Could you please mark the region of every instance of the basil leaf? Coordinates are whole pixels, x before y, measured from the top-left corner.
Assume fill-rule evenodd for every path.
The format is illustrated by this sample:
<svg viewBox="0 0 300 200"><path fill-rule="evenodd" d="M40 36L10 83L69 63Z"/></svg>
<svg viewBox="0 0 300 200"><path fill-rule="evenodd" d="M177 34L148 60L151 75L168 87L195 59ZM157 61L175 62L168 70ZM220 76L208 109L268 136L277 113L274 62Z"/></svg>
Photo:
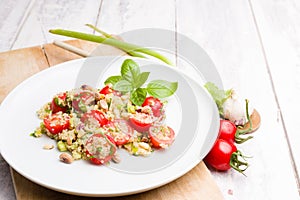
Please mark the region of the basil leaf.
<svg viewBox="0 0 300 200"><path fill-rule="evenodd" d="M110 84L115 85L115 83L116 83L122 79L122 77L120 76L111 76L105 80L104 84L106 85L110 83Z"/></svg>
<svg viewBox="0 0 300 200"><path fill-rule="evenodd" d="M170 82L163 80L154 80L149 83L148 82L147 89L148 93L154 97L159 98L164 98L172 95L173 94L174 94L178 87L178 82Z"/></svg>
<svg viewBox="0 0 300 200"><path fill-rule="evenodd" d="M133 84L135 88L140 88L147 80L149 76L150 72L143 72L140 74L139 75L137 79Z"/></svg>
<svg viewBox="0 0 300 200"><path fill-rule="evenodd" d="M125 92L130 92L133 88L131 83L126 80L121 80L116 83L115 84L113 87L113 89L118 91Z"/></svg>
<svg viewBox="0 0 300 200"><path fill-rule="evenodd" d="M145 100L145 99L147 95L147 90L144 88L139 88L135 90L131 93L130 98L130 100L136 105L141 106Z"/></svg>
<svg viewBox="0 0 300 200"><path fill-rule="evenodd" d="M211 95L217 105L217 106L219 110L220 115L223 115L223 104L232 94L232 90L223 90L218 88L215 84L211 82L207 82L204 86Z"/></svg>
<svg viewBox="0 0 300 200"><path fill-rule="evenodd" d="M140 69L136 62L130 59L126 59L123 63L121 67L121 76L126 80L129 82L133 83L137 80L140 73Z"/></svg>

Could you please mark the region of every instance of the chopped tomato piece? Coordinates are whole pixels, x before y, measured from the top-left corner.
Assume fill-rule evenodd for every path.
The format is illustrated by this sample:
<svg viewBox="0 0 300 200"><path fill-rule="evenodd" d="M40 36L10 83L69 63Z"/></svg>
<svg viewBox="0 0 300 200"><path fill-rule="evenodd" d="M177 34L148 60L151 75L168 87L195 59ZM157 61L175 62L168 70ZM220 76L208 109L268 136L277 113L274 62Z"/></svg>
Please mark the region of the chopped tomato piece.
<svg viewBox="0 0 300 200"><path fill-rule="evenodd" d="M129 124L136 130L140 132L144 132L148 131L150 127L154 121L152 116L151 115L146 113L136 112L136 113L132 115L133 116L129 118Z"/></svg>
<svg viewBox="0 0 300 200"><path fill-rule="evenodd" d="M175 136L174 130L168 126L158 125L160 126L151 126L149 130L149 136L151 140L152 146L156 148L165 148L169 146L173 143Z"/></svg>
<svg viewBox="0 0 300 200"><path fill-rule="evenodd" d="M101 134L93 134L93 135L89 137L87 141L85 146L86 150L86 153L87 157L93 164L100 165L104 164L110 161L116 152L117 148L105 135Z"/></svg>
<svg viewBox="0 0 300 200"><path fill-rule="evenodd" d="M59 113L52 114L46 117L43 121L46 128L49 132L53 134L57 134L70 127L70 117L59 112Z"/></svg>
<svg viewBox="0 0 300 200"><path fill-rule="evenodd" d="M143 106L150 106L152 110L153 114L155 117L159 117L162 113L163 104L161 102L158 98L155 98L151 96L149 97L147 97L142 105Z"/></svg>
<svg viewBox="0 0 300 200"><path fill-rule="evenodd" d="M98 110L91 110L91 111L86 113L81 117L81 121L85 123L91 119L91 118L96 120L99 124L100 126L104 126L104 125L108 124L109 120L108 120L103 112Z"/></svg>
<svg viewBox="0 0 300 200"><path fill-rule="evenodd" d="M133 129L129 126L126 120L121 119L117 119L112 122L111 122L106 126L107 134L107 135L111 137L116 144L117 146L126 144L129 140L133 133Z"/></svg>
<svg viewBox="0 0 300 200"><path fill-rule="evenodd" d="M120 92L113 89L108 85L107 85L101 89L99 93L102 94L106 95L112 93L117 96L120 96L122 94Z"/></svg>
<svg viewBox="0 0 300 200"><path fill-rule="evenodd" d="M56 113L61 111L61 112L65 113L67 111L66 100L66 95L67 97L66 93L62 93L60 94L59 94L53 98L51 104L50 103L50 108L52 111L52 113Z"/></svg>
<svg viewBox="0 0 300 200"><path fill-rule="evenodd" d="M74 98L72 102L72 107L73 107L75 111L80 112L87 112L87 106L89 106L95 104L95 96L93 92L89 91L83 91L78 94L74 95Z"/></svg>

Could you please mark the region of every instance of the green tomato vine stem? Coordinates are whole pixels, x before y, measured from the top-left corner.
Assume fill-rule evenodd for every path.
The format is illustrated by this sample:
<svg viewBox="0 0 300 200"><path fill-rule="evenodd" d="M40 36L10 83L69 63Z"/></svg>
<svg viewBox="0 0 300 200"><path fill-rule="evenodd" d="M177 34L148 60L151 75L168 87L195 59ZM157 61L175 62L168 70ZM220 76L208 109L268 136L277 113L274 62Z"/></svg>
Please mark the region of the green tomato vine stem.
<svg viewBox="0 0 300 200"><path fill-rule="evenodd" d="M246 115L247 119L249 122L249 128L245 130L237 129L235 136L235 141L237 144L241 144L253 138L253 136L249 136L245 138L246 137L241 137L241 136L246 134L250 132L251 130L252 132L252 121L249 114L249 111L248 107L249 101L248 99L244 100L246 101Z"/></svg>

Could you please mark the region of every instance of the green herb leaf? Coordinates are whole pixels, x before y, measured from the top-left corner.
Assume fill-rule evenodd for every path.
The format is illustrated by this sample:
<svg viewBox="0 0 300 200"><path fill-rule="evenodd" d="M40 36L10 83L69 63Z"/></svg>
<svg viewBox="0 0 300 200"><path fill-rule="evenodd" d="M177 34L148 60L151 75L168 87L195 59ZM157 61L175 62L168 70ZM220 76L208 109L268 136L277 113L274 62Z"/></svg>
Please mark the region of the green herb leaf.
<svg viewBox="0 0 300 200"><path fill-rule="evenodd" d="M133 83L135 88L140 88L147 80L149 76L150 72L144 72L140 73L136 81L134 82Z"/></svg>
<svg viewBox="0 0 300 200"><path fill-rule="evenodd" d="M121 67L121 74L122 78L128 81L129 82L133 83L137 81L138 77L140 74L140 69L137 63L130 59L126 59L123 63Z"/></svg>
<svg viewBox="0 0 300 200"><path fill-rule="evenodd" d="M137 89L132 92L131 91L130 100L136 105L141 106L145 100L145 99L147 95L147 90L144 88L139 88Z"/></svg>
<svg viewBox="0 0 300 200"><path fill-rule="evenodd" d="M220 114L223 115L223 103L231 96L232 92L232 90L222 90L218 88L215 84L211 82L207 82L204 86L211 95L214 100L216 103Z"/></svg>
<svg viewBox="0 0 300 200"><path fill-rule="evenodd" d="M148 82L147 89L148 93L154 97L159 98L164 98L170 96L174 94L178 87L178 82L171 82L163 80L154 80L149 83Z"/></svg>
<svg viewBox="0 0 300 200"><path fill-rule="evenodd" d="M105 80L104 84L106 85L110 83L110 84L114 85L123 78L120 76L111 76Z"/></svg>
<svg viewBox="0 0 300 200"><path fill-rule="evenodd" d="M121 81L116 82L113 87L113 89L118 91L125 92L130 92L133 88L131 82L130 82L126 80L119 80Z"/></svg>

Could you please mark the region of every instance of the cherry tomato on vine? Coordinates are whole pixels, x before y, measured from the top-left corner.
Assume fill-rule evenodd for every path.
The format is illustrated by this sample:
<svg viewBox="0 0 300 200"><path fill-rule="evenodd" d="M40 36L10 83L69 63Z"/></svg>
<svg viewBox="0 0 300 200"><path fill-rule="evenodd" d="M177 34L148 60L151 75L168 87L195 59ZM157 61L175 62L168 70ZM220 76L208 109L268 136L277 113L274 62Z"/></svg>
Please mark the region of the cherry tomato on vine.
<svg viewBox="0 0 300 200"><path fill-rule="evenodd" d="M236 125L232 122L228 120L222 120L224 119L220 120L220 121L219 138L222 139L232 142L234 142L235 138L235 136L237 129Z"/></svg>
<svg viewBox="0 0 300 200"><path fill-rule="evenodd" d="M245 162L245 158L242 154L233 143L223 139L217 139L217 140L210 152L207 155L204 159L205 163L209 165L217 170L224 171L229 170L231 167L239 172L242 173L246 170L248 166L248 162ZM240 159L239 158L243 158L243 161Z"/></svg>

